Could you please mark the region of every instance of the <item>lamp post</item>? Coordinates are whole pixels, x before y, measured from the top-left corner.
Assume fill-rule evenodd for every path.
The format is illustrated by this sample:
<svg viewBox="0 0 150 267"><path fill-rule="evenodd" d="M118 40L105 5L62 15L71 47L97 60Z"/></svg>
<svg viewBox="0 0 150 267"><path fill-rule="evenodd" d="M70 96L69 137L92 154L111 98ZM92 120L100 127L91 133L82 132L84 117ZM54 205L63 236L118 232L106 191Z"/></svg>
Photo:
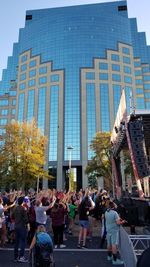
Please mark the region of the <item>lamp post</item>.
<svg viewBox="0 0 150 267"><path fill-rule="evenodd" d="M68 146L67 149L69 153L69 191L71 188L71 165L72 153L73 147L72 146Z"/></svg>

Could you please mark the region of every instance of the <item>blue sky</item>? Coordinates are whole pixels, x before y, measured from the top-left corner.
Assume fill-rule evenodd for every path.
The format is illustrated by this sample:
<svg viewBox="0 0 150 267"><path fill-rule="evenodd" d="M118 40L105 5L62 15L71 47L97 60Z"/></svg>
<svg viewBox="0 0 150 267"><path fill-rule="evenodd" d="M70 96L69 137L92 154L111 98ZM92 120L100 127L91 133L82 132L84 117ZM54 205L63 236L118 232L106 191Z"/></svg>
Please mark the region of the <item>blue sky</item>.
<svg viewBox="0 0 150 267"><path fill-rule="evenodd" d="M112 2L111 0L3 0L0 6L0 34L1 38L0 43L0 80L1 78L2 69L6 68L7 64L7 58L12 55L13 43L18 41L18 37L19 29L20 28L24 27L25 18L25 14L26 10L35 9L47 8L61 6L75 5L91 3ZM147 39L147 43L150 44L150 28L149 24L150 18L149 20L150 12L150 0L127 0L128 4L128 11L129 17L136 17L138 24L138 30L146 32Z"/></svg>

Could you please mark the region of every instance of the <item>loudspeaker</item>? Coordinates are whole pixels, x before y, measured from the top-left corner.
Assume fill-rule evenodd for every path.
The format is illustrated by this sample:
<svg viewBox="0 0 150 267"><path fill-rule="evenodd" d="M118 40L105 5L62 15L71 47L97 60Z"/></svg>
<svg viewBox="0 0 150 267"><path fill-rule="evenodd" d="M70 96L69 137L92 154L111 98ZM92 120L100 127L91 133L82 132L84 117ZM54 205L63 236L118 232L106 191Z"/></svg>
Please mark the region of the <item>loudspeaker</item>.
<svg viewBox="0 0 150 267"><path fill-rule="evenodd" d="M149 175L150 173L149 167L148 164L148 159L147 157L145 144L143 128L143 124L142 120L134 120L136 121L129 122L129 130L131 142L133 152L135 160L135 162L139 177L142 178Z"/></svg>

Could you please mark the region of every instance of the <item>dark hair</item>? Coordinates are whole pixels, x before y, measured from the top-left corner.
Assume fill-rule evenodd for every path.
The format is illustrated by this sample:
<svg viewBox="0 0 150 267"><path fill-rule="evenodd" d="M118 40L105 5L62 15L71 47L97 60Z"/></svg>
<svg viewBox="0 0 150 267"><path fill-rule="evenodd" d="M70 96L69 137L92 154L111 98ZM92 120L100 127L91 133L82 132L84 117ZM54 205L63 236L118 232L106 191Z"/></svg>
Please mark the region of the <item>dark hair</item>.
<svg viewBox="0 0 150 267"><path fill-rule="evenodd" d="M23 201L24 201L24 197L19 197L18 200L18 204L19 206L22 205Z"/></svg>

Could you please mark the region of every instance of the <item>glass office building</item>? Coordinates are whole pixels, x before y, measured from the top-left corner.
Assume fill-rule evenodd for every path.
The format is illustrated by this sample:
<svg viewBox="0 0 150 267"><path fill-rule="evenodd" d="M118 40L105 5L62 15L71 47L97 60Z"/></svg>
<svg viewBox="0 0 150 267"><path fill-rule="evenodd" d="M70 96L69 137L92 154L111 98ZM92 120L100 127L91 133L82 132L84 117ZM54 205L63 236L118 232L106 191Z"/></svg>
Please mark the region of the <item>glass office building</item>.
<svg viewBox="0 0 150 267"><path fill-rule="evenodd" d="M136 109L150 109L150 47L146 43L145 33L138 32L136 19L132 19L128 18L127 1L114 1L116 2L83 5L35 10L30 10L26 12L25 27L20 29L18 43L14 44L12 56L8 58L8 62L7 69L3 70L2 80L0 83L0 129L4 132L4 125L8 119L8 113L12 113L16 120L23 121L29 121L34 117L37 121L38 126L48 138L47 161L47 167L56 178L55 183L59 189L65 186L70 154L68 147L72 146L71 155L71 164L75 171L77 180L78 188L87 186L87 178L84 172L88 161L94 155L90 149L90 143L97 131L102 131L106 132L112 129L119 102L121 91L124 87L126 93L128 109L130 109L129 101L130 93L132 92L136 105ZM8 106L4 103L12 93L12 81L16 90L16 95L12 101L16 100L15 106L8 110Z"/></svg>

